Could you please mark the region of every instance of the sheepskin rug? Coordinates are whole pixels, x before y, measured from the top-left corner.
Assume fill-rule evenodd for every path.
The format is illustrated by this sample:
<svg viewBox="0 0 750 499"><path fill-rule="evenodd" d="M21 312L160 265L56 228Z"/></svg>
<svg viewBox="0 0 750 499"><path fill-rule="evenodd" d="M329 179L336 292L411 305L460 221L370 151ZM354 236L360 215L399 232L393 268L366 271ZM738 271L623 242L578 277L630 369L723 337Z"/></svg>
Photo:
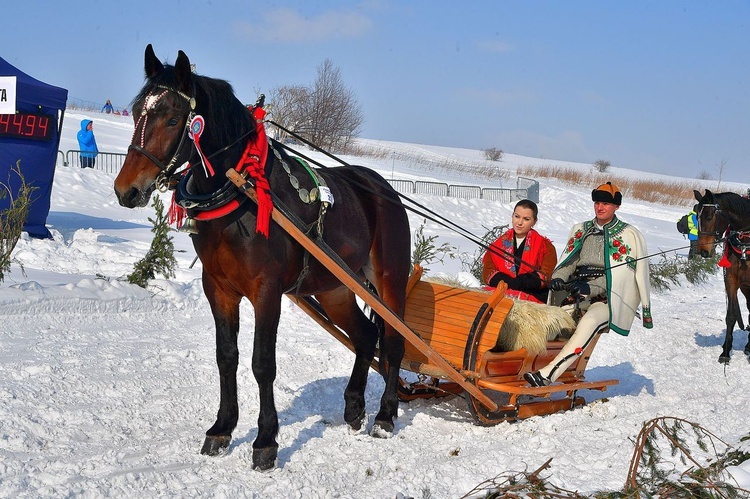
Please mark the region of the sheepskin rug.
<svg viewBox="0 0 750 499"><path fill-rule="evenodd" d="M524 300L513 300L514 303L503 324L496 345L496 351L512 351L525 347L528 352L534 354L542 354L546 352L546 342L560 337L569 338L575 330L576 324L570 315L560 307L546 305Z"/></svg>

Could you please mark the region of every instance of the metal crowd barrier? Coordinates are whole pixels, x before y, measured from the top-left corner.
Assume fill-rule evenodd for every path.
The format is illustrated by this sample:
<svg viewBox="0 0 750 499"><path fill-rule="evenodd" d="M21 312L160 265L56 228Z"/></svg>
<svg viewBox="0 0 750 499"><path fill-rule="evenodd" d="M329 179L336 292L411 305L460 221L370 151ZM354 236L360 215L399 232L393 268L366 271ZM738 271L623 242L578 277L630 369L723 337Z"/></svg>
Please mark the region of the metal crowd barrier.
<svg viewBox="0 0 750 499"><path fill-rule="evenodd" d="M419 181L392 179L388 181L395 190L403 194L425 194L465 199L484 199L509 203L524 199L529 199L535 202L539 203L539 182L533 179L524 177L518 177L516 188L482 188L478 186L449 184L438 182ZM127 155L123 153L99 152L96 159L94 168L110 173L118 173ZM80 156L81 150L68 150L65 154L58 149L57 165L80 168L81 164Z"/></svg>
<svg viewBox="0 0 750 499"><path fill-rule="evenodd" d="M100 152L96 155L94 168L109 173L118 173L127 155L123 153ZM62 151L58 151L58 162L61 155L63 158L63 166L71 166L77 168L81 168L81 162L80 155L82 151L78 150L68 150L64 156L62 155Z"/></svg>
<svg viewBox="0 0 750 499"><path fill-rule="evenodd" d="M509 203L525 199L529 199L537 203L539 202L539 184L537 180L523 178L519 178L516 188L482 188L478 186L446 184L447 183L395 179L387 180L397 192L404 194L426 194L465 199L484 199ZM520 186L522 180L529 185L525 187Z"/></svg>

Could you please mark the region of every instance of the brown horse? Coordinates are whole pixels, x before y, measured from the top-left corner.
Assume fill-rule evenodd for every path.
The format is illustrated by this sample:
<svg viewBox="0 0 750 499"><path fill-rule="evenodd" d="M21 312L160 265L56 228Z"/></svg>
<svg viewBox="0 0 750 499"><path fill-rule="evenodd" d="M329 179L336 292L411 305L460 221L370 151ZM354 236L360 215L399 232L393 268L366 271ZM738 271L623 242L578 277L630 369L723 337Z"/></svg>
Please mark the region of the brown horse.
<svg viewBox="0 0 750 499"><path fill-rule="evenodd" d="M706 190L703 195L697 190L693 192L698 202L698 225L699 231L698 250L705 259L714 254L716 244L721 240L725 241L724 254L720 263L724 268L724 281L727 298L726 333L719 361L725 364L729 362L732 348L734 327L737 322L740 329L745 329L738 299L738 290L744 294L747 307L750 311L750 267L747 262L750 257L750 200L732 192L716 193ZM750 361L750 332L744 351ZM747 320L750 324L750 315Z"/></svg>
<svg viewBox="0 0 750 499"><path fill-rule="evenodd" d="M220 379L220 405L215 423L208 429L201 453L215 455L228 446L238 419L237 385L239 310L241 298L248 297L255 311L255 324L252 369L259 388L258 436L253 443L253 466L257 469L273 468L277 455L278 420L272 387L276 374L276 345L283 293L315 298L329 319L347 332L356 350L353 370L344 394L345 403L344 420L356 431L366 422L365 391L369 368L379 340L380 368L386 384L371 432L372 436L391 436L397 409L398 372L404 352L404 340L389 324L374 325L358 307L354 294L312 257L292 237L273 222L263 230L269 214L262 201L264 191L275 209L287 210L290 217L301 221L314 239L323 240L352 271L373 284L380 298L401 318L404 312L405 289L410 267L410 232L407 215L397 194L380 175L364 167L347 166L316 171L287 155L279 143L268 139L252 112L235 97L229 83L192 73L189 59L181 50L173 67L159 62L150 44L145 51L146 83L133 103L134 135L128 154L114 185L120 205L131 208L147 205L154 188L176 188L178 201L196 223L197 233L191 236L203 266L203 287L215 319L216 353ZM251 203L224 175L230 169L252 174L260 204ZM186 161L188 166L176 173Z"/></svg>

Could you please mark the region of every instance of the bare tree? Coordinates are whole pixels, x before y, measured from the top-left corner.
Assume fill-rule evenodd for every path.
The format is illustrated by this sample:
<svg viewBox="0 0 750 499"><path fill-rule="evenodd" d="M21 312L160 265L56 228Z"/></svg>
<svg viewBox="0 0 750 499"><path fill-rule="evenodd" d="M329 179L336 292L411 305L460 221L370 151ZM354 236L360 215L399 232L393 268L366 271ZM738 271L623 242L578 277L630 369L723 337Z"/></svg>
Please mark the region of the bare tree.
<svg viewBox="0 0 750 499"><path fill-rule="evenodd" d="M308 115L309 91L307 87L296 85L284 85L274 88L270 93L270 103L265 107L269 112L272 119L285 128L300 135L307 135L309 126L306 126L306 120ZM277 137L280 140L286 140L287 134L282 130Z"/></svg>
<svg viewBox="0 0 750 499"><path fill-rule="evenodd" d="M607 172L611 165L611 162L607 160L599 159L600 160L596 160L593 164L594 169L599 172L603 173Z"/></svg>
<svg viewBox="0 0 750 499"><path fill-rule="evenodd" d="M717 167L718 176L717 189L718 191L720 189L720 185L726 168L726 165L728 161L726 158L722 158L719 164Z"/></svg>
<svg viewBox="0 0 750 499"><path fill-rule="evenodd" d="M326 59L318 68L316 80L312 87L284 86L273 89L271 93L273 119L281 125L298 134L314 144L327 149L344 150L359 133L363 120L361 109L353 92L345 86L339 69L335 67L330 59Z"/></svg>

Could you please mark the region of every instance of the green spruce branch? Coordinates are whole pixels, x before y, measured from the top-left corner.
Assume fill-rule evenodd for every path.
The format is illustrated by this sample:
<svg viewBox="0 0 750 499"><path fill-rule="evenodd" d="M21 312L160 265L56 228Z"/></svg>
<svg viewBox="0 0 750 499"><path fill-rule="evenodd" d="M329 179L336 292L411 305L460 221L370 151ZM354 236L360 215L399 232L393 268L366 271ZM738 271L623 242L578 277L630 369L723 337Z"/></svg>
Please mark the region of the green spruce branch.
<svg viewBox="0 0 750 499"><path fill-rule="evenodd" d="M150 247L144 258L136 262L133 272L126 277L128 282L145 288L150 280L154 279L157 274L161 274L167 279L175 277L176 260L174 256L174 248L173 239L169 234L172 230L169 226L167 219L164 214L164 206L159 197L155 195L153 203L156 213L155 218L147 218L153 225L151 231L155 234Z"/></svg>

